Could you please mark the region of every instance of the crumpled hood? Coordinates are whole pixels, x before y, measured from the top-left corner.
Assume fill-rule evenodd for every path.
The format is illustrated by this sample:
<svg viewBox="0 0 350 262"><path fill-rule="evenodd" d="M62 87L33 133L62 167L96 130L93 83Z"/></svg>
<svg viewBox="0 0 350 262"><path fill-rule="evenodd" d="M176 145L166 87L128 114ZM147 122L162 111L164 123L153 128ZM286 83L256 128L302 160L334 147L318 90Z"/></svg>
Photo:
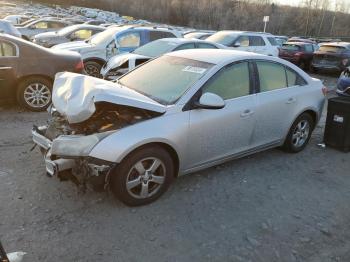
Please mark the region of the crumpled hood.
<svg viewBox="0 0 350 262"><path fill-rule="evenodd" d="M54 49L58 49L67 50L76 51L88 48L91 48L92 46L91 44L87 43L84 41L78 41L74 42L70 42L56 45L51 48Z"/></svg>
<svg viewBox="0 0 350 262"><path fill-rule="evenodd" d="M80 123L90 118L94 113L96 109L95 104L97 102L107 102L119 105L123 105L152 111L160 113L164 113L166 110L166 106L162 105L151 99L135 91L112 82L107 81L92 77L68 72L58 73L54 83L52 99L54 106L58 112L66 117L69 123Z"/></svg>

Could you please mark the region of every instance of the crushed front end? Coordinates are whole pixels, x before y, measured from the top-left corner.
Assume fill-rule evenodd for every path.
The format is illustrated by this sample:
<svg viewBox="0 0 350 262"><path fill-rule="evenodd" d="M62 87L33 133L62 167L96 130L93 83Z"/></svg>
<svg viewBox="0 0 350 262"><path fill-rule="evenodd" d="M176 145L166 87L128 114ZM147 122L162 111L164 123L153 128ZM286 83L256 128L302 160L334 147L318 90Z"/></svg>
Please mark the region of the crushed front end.
<svg viewBox="0 0 350 262"><path fill-rule="evenodd" d="M111 173L118 164L90 157L89 154L96 145L106 137L116 132L123 127L154 117L154 115L145 110L107 103L97 103L95 113L87 120L80 123L70 124L65 117L53 108L49 108L50 114L50 118L46 125L38 127L34 126L32 130L32 137L34 142L40 149L43 155L47 174L50 176L57 176L61 181L70 180L84 190L89 186L96 190L100 191L108 187L109 179Z"/></svg>

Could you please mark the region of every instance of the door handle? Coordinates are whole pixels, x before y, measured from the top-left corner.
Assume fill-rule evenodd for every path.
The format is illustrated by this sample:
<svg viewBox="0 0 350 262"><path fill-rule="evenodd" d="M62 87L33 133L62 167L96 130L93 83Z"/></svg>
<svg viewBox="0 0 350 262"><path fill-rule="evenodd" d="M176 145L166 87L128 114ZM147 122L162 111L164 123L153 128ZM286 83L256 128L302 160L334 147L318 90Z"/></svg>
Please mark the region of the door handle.
<svg viewBox="0 0 350 262"><path fill-rule="evenodd" d="M286 103L289 104L295 103L296 101L296 99L294 98L289 98Z"/></svg>
<svg viewBox="0 0 350 262"><path fill-rule="evenodd" d="M248 117L254 114L254 112L252 110L248 109L246 110L239 115L243 118L244 118Z"/></svg>

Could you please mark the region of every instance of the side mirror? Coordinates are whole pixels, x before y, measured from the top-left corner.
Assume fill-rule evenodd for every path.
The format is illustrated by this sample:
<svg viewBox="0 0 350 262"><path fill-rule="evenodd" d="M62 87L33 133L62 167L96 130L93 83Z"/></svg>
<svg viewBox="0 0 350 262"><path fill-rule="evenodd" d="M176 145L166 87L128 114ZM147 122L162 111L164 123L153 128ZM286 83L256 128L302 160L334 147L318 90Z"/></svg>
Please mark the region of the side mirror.
<svg viewBox="0 0 350 262"><path fill-rule="evenodd" d="M233 48L234 46L236 48L241 46L242 45L238 42L237 42L233 44Z"/></svg>
<svg viewBox="0 0 350 262"><path fill-rule="evenodd" d="M195 104L198 108L209 109L221 109L225 107L225 101L219 96L213 93L205 93L200 97L199 101L195 102Z"/></svg>

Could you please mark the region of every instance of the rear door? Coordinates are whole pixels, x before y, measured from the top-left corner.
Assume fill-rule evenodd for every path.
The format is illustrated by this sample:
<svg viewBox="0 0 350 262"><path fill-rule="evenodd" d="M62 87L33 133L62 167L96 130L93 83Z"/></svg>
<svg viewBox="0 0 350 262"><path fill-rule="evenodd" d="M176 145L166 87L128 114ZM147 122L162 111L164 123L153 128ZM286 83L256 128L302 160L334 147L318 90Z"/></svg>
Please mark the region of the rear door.
<svg viewBox="0 0 350 262"><path fill-rule="evenodd" d="M0 99L5 99L9 98L14 95L15 92L16 74L18 62L18 50L17 46L13 43L1 40L0 41Z"/></svg>
<svg viewBox="0 0 350 262"><path fill-rule="evenodd" d="M288 131L292 122L296 114L298 102L298 96L294 89L288 87L287 73L284 65L276 62L262 60L258 60L256 63L256 73L258 80L259 92L257 95L257 105L256 116L258 120L255 131L253 141L254 147L258 147L278 143L282 140Z"/></svg>

